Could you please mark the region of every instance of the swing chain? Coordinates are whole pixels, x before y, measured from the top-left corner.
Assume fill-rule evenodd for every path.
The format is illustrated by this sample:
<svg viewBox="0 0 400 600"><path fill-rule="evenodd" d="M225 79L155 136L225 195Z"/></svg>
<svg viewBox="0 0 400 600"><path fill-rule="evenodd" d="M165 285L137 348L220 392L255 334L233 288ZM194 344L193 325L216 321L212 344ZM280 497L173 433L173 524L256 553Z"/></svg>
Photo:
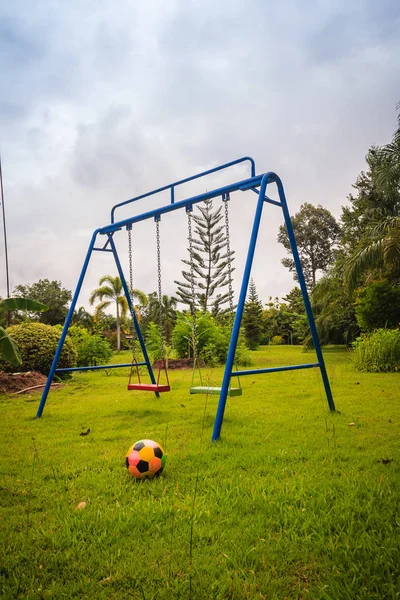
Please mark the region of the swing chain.
<svg viewBox="0 0 400 600"><path fill-rule="evenodd" d="M233 300L233 295L232 272L232 261L230 243L230 236L229 215L228 202L230 199L229 191L228 193L222 195L222 199L224 203L225 213L226 244L228 264L228 283L229 303L229 307L231 326L232 328L233 322L234 311Z"/></svg>
<svg viewBox="0 0 400 600"><path fill-rule="evenodd" d="M164 344L163 325L162 296L161 266L160 231L160 219L158 216L156 219L156 235L157 257L157 265L158 287L159 318L160 339L161 357L159 358L164 359Z"/></svg>
<svg viewBox="0 0 400 600"><path fill-rule="evenodd" d="M194 366L197 361L197 329L196 318L195 295L195 275L194 270L193 247L192 224L192 209L187 209L188 221L188 239L189 243L190 265L190 274L191 292L192 298L191 309L193 325L193 352Z"/></svg>
<svg viewBox="0 0 400 600"><path fill-rule="evenodd" d="M130 287L129 291L132 300L133 290L133 270L132 249L132 245L131 228L129 228L128 231L128 244L129 266L129 281Z"/></svg>
<svg viewBox="0 0 400 600"><path fill-rule="evenodd" d="M128 236L128 246L129 268L129 292L131 303L131 326L132 344L131 344L133 352L135 352L135 334L136 334L134 322L134 315L135 307L134 309L133 288L133 266L132 247L132 243L131 226L127 226Z"/></svg>

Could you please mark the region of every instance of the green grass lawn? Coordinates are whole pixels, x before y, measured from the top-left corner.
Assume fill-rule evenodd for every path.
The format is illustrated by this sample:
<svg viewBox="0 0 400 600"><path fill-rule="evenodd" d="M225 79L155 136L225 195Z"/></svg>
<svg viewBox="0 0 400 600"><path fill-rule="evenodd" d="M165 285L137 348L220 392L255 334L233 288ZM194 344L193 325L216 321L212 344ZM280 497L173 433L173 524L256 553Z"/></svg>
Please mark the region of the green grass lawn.
<svg viewBox="0 0 400 600"><path fill-rule="evenodd" d="M341 599L400 599L400 501L399 488L400 374L358 374L352 367L350 353L335 347L324 352L338 413L329 413L318 370L312 369L242 378L243 396L229 399L220 442L210 443L218 396L189 396L190 372L170 372L173 390L157 399L150 393L126 391L127 369L78 374L61 389L50 393L42 419L34 419L40 396L0 396L1 469L0 494L1 561L0 572L0 598L161 599ZM168 456L164 473L157 480L140 482L130 479L123 461L129 445L142 438L151 438L163 444ZM254 353L255 367L313 362L314 356L296 347L267 347ZM218 385L222 378L222 368L204 374L210 385ZM115 362L129 362L128 354L121 354ZM90 428L89 436L78 435Z"/></svg>

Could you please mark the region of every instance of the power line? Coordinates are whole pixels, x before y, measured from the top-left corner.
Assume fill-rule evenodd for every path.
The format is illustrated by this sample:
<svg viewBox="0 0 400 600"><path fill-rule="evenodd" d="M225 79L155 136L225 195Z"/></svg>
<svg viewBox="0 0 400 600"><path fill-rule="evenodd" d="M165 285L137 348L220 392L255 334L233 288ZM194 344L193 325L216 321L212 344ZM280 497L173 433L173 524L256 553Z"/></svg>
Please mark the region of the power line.
<svg viewBox="0 0 400 600"><path fill-rule="evenodd" d="M6 276L6 280L7 298L11 297L10 296L9 270L8 259L7 233L6 228L5 210L4 199L3 180L2 175L1 154L0 157L0 178L1 198L2 212L3 228L4 236L5 258ZM10 312L8 312L8 325L10 325Z"/></svg>

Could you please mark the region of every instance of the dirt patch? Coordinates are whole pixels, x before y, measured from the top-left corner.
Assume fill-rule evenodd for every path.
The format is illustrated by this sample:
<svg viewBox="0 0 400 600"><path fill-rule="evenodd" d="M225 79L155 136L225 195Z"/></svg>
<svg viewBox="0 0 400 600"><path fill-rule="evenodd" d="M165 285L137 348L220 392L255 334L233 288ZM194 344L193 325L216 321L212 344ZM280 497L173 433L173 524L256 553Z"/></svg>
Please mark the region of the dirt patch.
<svg viewBox="0 0 400 600"><path fill-rule="evenodd" d="M185 358L183 359L168 359L168 370L193 369L193 358ZM153 366L153 368L158 369L160 365L161 361L156 361ZM200 367L204 367L204 364L202 360L198 361Z"/></svg>
<svg viewBox="0 0 400 600"><path fill-rule="evenodd" d="M33 386L42 385L44 386L48 377L38 372L31 371L24 373L10 373L0 372L0 394L11 394ZM37 392L41 390L41 388L37 388Z"/></svg>

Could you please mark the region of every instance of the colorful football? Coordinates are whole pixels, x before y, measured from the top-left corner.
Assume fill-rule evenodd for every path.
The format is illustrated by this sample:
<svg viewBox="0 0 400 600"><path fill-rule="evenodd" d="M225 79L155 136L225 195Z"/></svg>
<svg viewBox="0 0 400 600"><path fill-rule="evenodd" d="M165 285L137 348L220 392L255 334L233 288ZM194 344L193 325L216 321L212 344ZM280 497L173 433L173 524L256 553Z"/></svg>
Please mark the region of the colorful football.
<svg viewBox="0 0 400 600"><path fill-rule="evenodd" d="M164 468L166 460L166 456L162 447L155 441L145 439L137 442L130 447L126 455L126 465L130 474L137 479L141 479L152 478L160 475Z"/></svg>

